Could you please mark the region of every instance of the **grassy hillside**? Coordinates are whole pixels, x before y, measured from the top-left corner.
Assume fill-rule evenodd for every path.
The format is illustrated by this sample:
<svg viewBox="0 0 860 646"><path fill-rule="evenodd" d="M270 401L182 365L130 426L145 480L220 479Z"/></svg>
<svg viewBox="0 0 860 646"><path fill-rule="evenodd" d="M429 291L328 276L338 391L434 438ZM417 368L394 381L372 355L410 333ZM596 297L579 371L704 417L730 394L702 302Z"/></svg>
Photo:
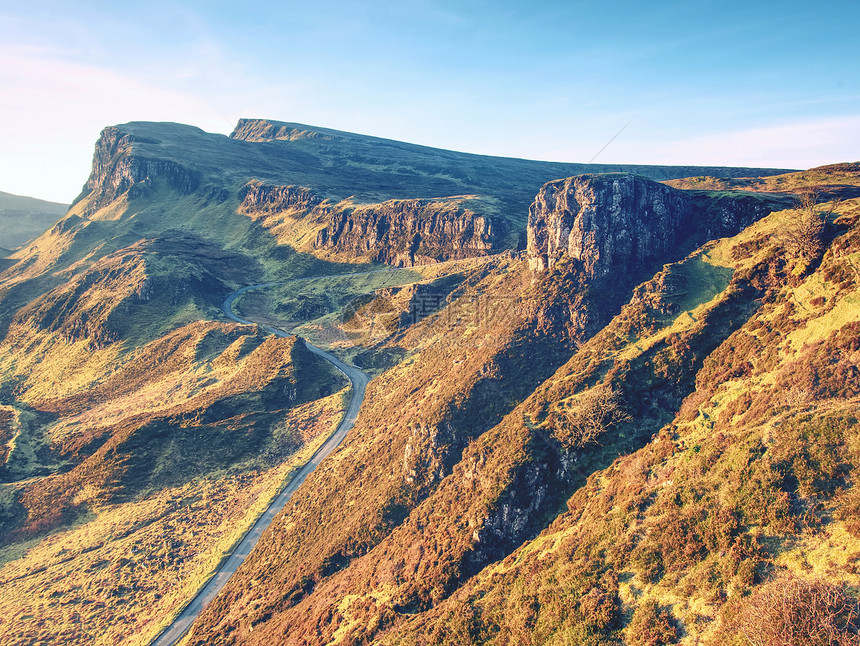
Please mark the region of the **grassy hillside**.
<svg viewBox="0 0 860 646"><path fill-rule="evenodd" d="M790 290L809 289L810 312L831 312L832 323L797 323L797 357L772 348L770 327L754 349L774 365L760 386L802 382L791 361L821 351L822 372L841 365L837 377L819 374L804 388L816 394L821 378L852 385L853 373L837 354L852 351L846 334L814 351L802 348L853 321L850 267L855 255L851 201L838 206L842 219L827 226L824 249L782 235L797 218L785 211L732 241L715 242L695 252L722 206L748 200L765 210L784 206L784 195L699 192L692 206L699 215L666 257L608 283L594 284L576 261L561 262L544 274L534 275L522 253L490 253L519 245L531 199L545 181L585 170L633 170L662 180L691 174L721 177L756 174L747 169L590 166L480 157L293 124L243 120L231 138L176 124L136 123L105 129L86 190L62 219L8 259L0 278L0 629L11 643L146 643L189 596L287 477L335 427L343 408L345 381L294 337L276 339L258 327L228 323L220 309L225 296L244 284L280 282L237 301L240 314L305 335L374 372L358 422L338 451L311 475L228 587L194 628L189 643L296 642L440 641L456 625L445 613L471 618L474 586L490 599L495 569L570 518L573 501L619 458L650 450L672 428L688 423L688 406L716 418L723 385L746 375L725 370L719 348ZM598 636L617 640L636 605L620 574L617 593L624 603ZM487 614L479 641L521 634ZM647 553L655 572L669 572L673 555ZM807 312L798 305L789 314L774 310L770 326ZM635 584L664 607L669 597ZM417 265L395 270L374 261Z"/></svg>
<svg viewBox="0 0 860 646"><path fill-rule="evenodd" d="M856 192L849 189L860 186L860 162L827 165L797 172L757 177L748 177L722 178L704 175L700 175L668 180L665 183L676 188L724 191L778 192L800 191L819 187L829 193L846 192L851 197L857 197Z"/></svg>
<svg viewBox="0 0 860 646"><path fill-rule="evenodd" d="M41 539L15 542L0 550L0 624L7 644L54 643L57 639L76 644L147 644L206 579L232 545L236 543L295 469L306 461L339 422L342 409L342 393L288 410L268 447L247 463L212 471L171 486L160 487L126 502L106 502L76 520L75 524L56 531ZM6 496L12 488L3 484L0 490Z"/></svg>
<svg viewBox="0 0 860 646"><path fill-rule="evenodd" d="M70 643L115 643L152 634L192 593L273 496L289 473L303 464L338 424L343 408L342 380L294 338L274 339L249 326L199 322L181 327L136 349L124 352L121 340L93 349L91 338L63 339L62 331L40 330L23 324L14 328L3 347L3 403L0 428L6 450L0 472L1 487L0 604L8 643L35 643L61 637Z"/></svg>
<svg viewBox="0 0 860 646"><path fill-rule="evenodd" d="M232 222L224 229L216 224L235 219L236 210L250 188L260 183L272 187L293 187L342 212L390 201L471 196L470 207L477 216L492 217L502 235L496 249L515 248L524 232L527 209L539 187L546 181L585 172L635 172L658 180L706 174L723 178L776 173L773 169L677 167L558 163L472 155L297 124L285 124L264 120L242 120L231 137L206 133L196 128L179 124L135 122L106 129L90 181L75 206L75 211L88 217L118 219L123 212L135 212L135 205L118 206L115 201L125 194L132 203L136 197L150 201L165 182L184 194L197 196L193 207L187 203L182 219L184 228L203 221L192 214L199 210L218 214L205 233L220 239L232 230L234 241L239 221ZM313 238L325 224L314 217L313 209L292 208L265 214L263 230L285 244L294 244L295 237ZM133 168L119 172L118 156L129 156L137 161ZM166 207L146 208L149 213Z"/></svg>

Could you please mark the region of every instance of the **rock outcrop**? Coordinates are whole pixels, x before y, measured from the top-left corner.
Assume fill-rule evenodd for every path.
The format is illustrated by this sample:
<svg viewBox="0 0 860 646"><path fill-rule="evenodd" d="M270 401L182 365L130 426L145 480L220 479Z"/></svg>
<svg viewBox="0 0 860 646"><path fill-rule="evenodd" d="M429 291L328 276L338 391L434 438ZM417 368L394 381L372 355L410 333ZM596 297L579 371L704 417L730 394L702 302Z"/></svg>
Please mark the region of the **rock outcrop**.
<svg viewBox="0 0 860 646"><path fill-rule="evenodd" d="M630 297L632 288L667 263L677 261L708 240L735 234L775 209L784 206L785 196L716 193L680 190L631 174L578 175L547 183L542 187L530 209L527 233L527 252L530 267L543 282L541 287L548 296L540 314L541 326L576 344L584 342L610 321Z"/></svg>
<svg viewBox="0 0 860 646"><path fill-rule="evenodd" d="M170 187L183 196L195 191L200 186L200 173L169 159L144 157L134 153L134 146L137 141L153 144L158 142L146 139L139 140L135 135L121 130L116 127L108 127L103 130L96 144L91 174L81 195L76 199L75 204L90 195L94 196L83 210L83 215L90 215L127 193L131 197L141 196L157 180L164 181Z"/></svg>
<svg viewBox="0 0 860 646"><path fill-rule="evenodd" d="M279 226L291 220L294 226L300 219L314 231L313 249L332 251L343 257L375 261L402 267L429 264L446 260L480 256L499 250L504 230L489 214L486 201L472 196L420 199L397 199L376 203L356 204L351 198L337 202L322 197L310 188L293 185L273 185L252 179L239 192L239 212L254 218L270 219L266 226Z"/></svg>
<svg viewBox="0 0 860 646"><path fill-rule="evenodd" d="M678 190L632 174L577 175L545 184L537 195L529 211L527 245L530 266L537 271L549 269L565 256L579 260L588 278L600 280L616 275L621 277L633 274L656 262L665 262L683 239L698 242L736 233L771 211L776 198L749 195L729 196Z"/></svg>
<svg viewBox="0 0 860 646"><path fill-rule="evenodd" d="M308 211L322 204L324 200L309 189L304 187L289 185L282 186L266 184L257 180L251 180L240 192L240 211L247 214L262 215L289 210Z"/></svg>
<svg viewBox="0 0 860 646"><path fill-rule="evenodd" d="M603 277L615 269L623 271L631 265L662 257L674 246L678 231L689 217L690 203L682 192L630 174L613 175L582 175L547 183L540 190L529 211L527 247L531 267L540 270L550 268L565 254L581 261L588 276Z"/></svg>
<svg viewBox="0 0 860 646"><path fill-rule="evenodd" d="M484 255L494 250L500 236L499 227L488 216L477 213L471 209L468 198L393 200L378 204L333 209L328 217L326 226L317 235L315 247L335 250L397 266L414 266L446 260Z"/></svg>
<svg viewBox="0 0 860 646"><path fill-rule="evenodd" d="M239 119L239 120L229 138L251 142L292 141L299 139L317 138L328 139L334 138L327 129L317 128L273 121L265 119Z"/></svg>

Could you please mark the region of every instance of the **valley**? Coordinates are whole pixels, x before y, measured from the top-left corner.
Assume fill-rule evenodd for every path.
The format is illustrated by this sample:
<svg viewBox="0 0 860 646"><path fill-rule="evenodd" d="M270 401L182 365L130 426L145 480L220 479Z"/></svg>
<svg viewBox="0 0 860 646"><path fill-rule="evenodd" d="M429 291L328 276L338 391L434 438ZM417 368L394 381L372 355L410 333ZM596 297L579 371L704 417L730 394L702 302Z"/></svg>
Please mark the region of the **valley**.
<svg viewBox="0 0 860 646"><path fill-rule="evenodd" d="M80 198L36 239L0 260L0 630L10 644L162 644L182 635L179 644L745 644L744 630L767 630L761 614L779 587L797 591L796 608L818 589L856 609L858 420L860 413L860 165L847 163L807 170L566 164L470 155L292 123L243 118L228 138L185 125L138 122L105 128L96 146L92 172ZM834 603L813 606L851 644L860 627ZM208 580L207 602L193 601Z"/></svg>
<svg viewBox="0 0 860 646"><path fill-rule="evenodd" d="M286 485L259 516L241 540L223 560L209 580L188 603L168 627L152 641L153 646L174 644L180 639L203 609L220 591L255 546L262 534L308 476L342 441L354 424L364 398L367 376L359 370L345 364L329 353L306 343L307 349L329 362L349 379L352 391L343 419L336 429L301 468L290 475ZM240 324L253 324L233 314L232 304L237 297L244 293L265 286L257 285L241 288L226 298L222 307L226 316ZM286 336L283 332L272 328L271 332L277 336Z"/></svg>

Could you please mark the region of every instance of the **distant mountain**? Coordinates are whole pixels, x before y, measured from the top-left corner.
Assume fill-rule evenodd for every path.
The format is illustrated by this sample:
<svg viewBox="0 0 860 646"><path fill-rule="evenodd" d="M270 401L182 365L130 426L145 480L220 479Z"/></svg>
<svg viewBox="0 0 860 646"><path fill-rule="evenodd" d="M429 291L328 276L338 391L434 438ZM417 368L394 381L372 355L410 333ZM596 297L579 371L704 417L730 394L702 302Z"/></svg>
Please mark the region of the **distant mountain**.
<svg viewBox="0 0 860 646"><path fill-rule="evenodd" d="M8 250L22 245L40 235L57 221L68 209L68 205L51 202L0 192L0 247L4 247ZM5 253L0 249L0 254Z"/></svg>

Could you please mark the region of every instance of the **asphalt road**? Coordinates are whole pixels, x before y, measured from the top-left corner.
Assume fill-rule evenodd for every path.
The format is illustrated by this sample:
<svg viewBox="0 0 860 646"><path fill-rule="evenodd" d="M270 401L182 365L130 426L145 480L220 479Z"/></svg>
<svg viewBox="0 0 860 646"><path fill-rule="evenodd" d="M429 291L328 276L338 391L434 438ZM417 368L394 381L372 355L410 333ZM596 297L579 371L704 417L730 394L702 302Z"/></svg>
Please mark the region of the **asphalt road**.
<svg viewBox="0 0 860 646"><path fill-rule="evenodd" d="M307 349L331 363L351 381L353 392L345 417L335 432L291 480L254 524L228 558L224 560L215 574L168 627L163 630L150 644L150 646L172 646L183 636L197 617L226 584L257 543L262 534L276 516L285 506L293 494L325 458L340 444L354 424L364 398L368 377L364 372L341 361L333 355L305 341ZM282 283L268 283L244 287L230 294L221 306L225 314L233 321L244 324L253 323L235 315L232 310L233 301L245 292ZM280 337L290 336L277 328L263 326L268 331Z"/></svg>

